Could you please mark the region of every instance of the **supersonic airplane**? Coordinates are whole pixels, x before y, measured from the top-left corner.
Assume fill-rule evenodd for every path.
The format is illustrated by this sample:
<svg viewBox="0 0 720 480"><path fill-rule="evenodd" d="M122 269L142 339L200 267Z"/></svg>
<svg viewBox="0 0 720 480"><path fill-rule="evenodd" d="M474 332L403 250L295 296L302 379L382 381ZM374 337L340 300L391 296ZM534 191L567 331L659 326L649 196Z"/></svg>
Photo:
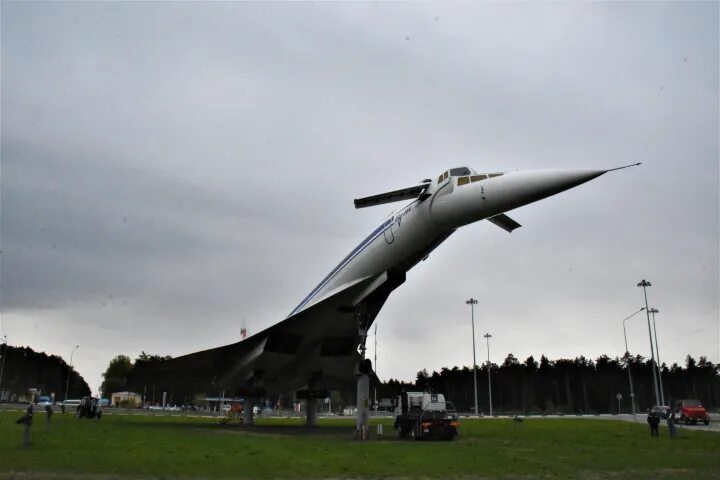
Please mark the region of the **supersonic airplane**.
<svg viewBox="0 0 720 480"><path fill-rule="evenodd" d="M460 227L484 219L509 232L521 226L504 212L506 212L575 187L611 171L639 165L635 164L607 170L543 170L502 173L478 173L467 167L453 168L432 179L427 179L413 186L354 200L355 208L361 208L410 199L408 204L385 220L356 247L280 322L237 343L194 353L159 363L143 371L135 372L134 386L153 384L161 391L186 387L196 392L217 393L224 390L240 392L248 397L259 396L266 390L281 392L303 389L335 389L351 387L357 371L369 372L368 360L364 360L366 333L392 291L405 282L407 271L425 258Z"/></svg>

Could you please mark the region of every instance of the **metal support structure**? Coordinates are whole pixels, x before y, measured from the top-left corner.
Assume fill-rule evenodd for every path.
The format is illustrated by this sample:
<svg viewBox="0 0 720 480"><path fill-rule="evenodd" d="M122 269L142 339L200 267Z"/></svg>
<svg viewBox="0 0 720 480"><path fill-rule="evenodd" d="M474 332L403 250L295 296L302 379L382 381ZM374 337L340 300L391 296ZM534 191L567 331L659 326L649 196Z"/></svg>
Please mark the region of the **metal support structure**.
<svg viewBox="0 0 720 480"><path fill-rule="evenodd" d="M67 397L69 389L69 385L72 372L73 365L72 362L74 351L79 348L79 345L76 345L71 352L70 362L69 367L68 376L66 384L66 389L65 393L64 400L67 400Z"/></svg>
<svg viewBox="0 0 720 480"><path fill-rule="evenodd" d="M627 362L628 360L627 366L629 381L632 413L634 422L636 418L635 395L631 371L629 358L630 358L627 341L626 329L625 322L636 315L646 309L643 306L641 309L629 316L623 319L623 330L626 350L625 351Z"/></svg>
<svg viewBox="0 0 720 480"><path fill-rule="evenodd" d="M471 305L471 318L472 332L473 354L473 370L474 390L474 394L475 416L479 415L478 405L477 382L477 368L475 350L475 344L474 321L474 307L478 302L473 298L471 298L464 303Z"/></svg>
<svg viewBox="0 0 720 480"><path fill-rule="evenodd" d="M488 333L487 332L484 336L487 342L487 350L488 358L487 362L488 376L488 390L489 406L489 410L490 416L493 416L492 398L491 387L491 367L490 358L489 339L493 336Z"/></svg>
<svg viewBox="0 0 720 480"><path fill-rule="evenodd" d="M657 366L656 364L658 375L661 404L666 405L665 401L663 385L662 380L662 365L659 354L659 344L657 338L657 330L655 320L655 314L660 312L656 309L651 307L650 312L652 314L653 328L654 333L655 349L657 360Z"/></svg>
<svg viewBox="0 0 720 480"><path fill-rule="evenodd" d="M655 404L660 406L660 396L659 392L657 374L655 357L652 332L650 321L650 315L647 297L647 293L646 288L653 285L644 279L636 285L642 287L644 292L645 304L646 304L645 309L646 312L651 352L651 364L652 368L655 397Z"/></svg>

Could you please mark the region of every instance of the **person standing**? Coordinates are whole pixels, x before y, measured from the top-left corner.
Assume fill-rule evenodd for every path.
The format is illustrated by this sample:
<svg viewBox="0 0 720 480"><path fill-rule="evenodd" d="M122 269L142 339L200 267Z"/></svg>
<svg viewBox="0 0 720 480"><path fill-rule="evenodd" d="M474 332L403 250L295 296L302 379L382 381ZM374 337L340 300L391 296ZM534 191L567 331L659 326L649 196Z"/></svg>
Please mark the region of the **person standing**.
<svg viewBox="0 0 720 480"><path fill-rule="evenodd" d="M677 433L675 425L675 418L676 420L675 413L676 407L674 399L670 397L670 403L669 401L670 409L668 415L667 421L669 432L670 437L672 438L676 437Z"/></svg>
<svg viewBox="0 0 720 480"><path fill-rule="evenodd" d="M23 435L23 447L27 449L30 445L31 437L31 428L33 416L33 406L34 405L30 404L26 411L25 415L16 421L17 424L25 424Z"/></svg>
<svg viewBox="0 0 720 480"><path fill-rule="evenodd" d="M655 412L652 411L648 414L647 421L650 427L651 435L653 437L659 437L659 427L660 419L659 415Z"/></svg>
<svg viewBox="0 0 720 480"><path fill-rule="evenodd" d="M51 418L53 414L53 409L51 405L47 405L45 406L46 416L46 432L50 433L51 425Z"/></svg>

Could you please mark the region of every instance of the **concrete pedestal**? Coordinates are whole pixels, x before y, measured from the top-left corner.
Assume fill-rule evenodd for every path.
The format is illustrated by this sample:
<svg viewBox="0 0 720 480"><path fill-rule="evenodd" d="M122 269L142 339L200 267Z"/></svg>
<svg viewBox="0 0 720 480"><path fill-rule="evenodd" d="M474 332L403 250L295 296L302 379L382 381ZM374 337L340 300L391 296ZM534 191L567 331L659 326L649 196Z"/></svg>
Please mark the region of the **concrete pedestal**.
<svg viewBox="0 0 720 480"><path fill-rule="evenodd" d="M317 398L311 397L306 400L307 413L306 422L306 427L315 427L317 423Z"/></svg>
<svg viewBox="0 0 720 480"><path fill-rule="evenodd" d="M255 403L255 399L251 397L247 397L244 399L243 410L243 425L254 425L254 417L253 412Z"/></svg>
<svg viewBox="0 0 720 480"><path fill-rule="evenodd" d="M357 378L357 401L356 424L356 435L358 439L365 440L369 438L369 411L370 399L369 394L370 390L369 385L369 376L366 374L360 374Z"/></svg>

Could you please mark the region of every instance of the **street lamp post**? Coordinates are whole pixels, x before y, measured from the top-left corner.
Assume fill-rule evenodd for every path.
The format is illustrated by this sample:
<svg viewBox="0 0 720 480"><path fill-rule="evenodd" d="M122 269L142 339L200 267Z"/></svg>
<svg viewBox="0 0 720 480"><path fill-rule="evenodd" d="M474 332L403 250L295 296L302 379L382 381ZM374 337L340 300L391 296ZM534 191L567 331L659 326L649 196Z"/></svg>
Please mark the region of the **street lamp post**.
<svg viewBox="0 0 720 480"><path fill-rule="evenodd" d="M2 342L5 346L4 351L1 356L0 365L0 402L3 398L2 381L4 368L5 358L7 355L7 337L6 335L2 337Z"/></svg>
<svg viewBox="0 0 720 480"><path fill-rule="evenodd" d="M639 313L646 309L643 306L641 309L629 316L623 319L623 330L625 342L626 349L625 353L628 361L627 367L629 380L631 401L632 411L633 417L633 421L635 421L636 417L634 388L632 378L629 359L629 353L627 341L626 330L625 322Z"/></svg>
<svg viewBox="0 0 720 480"><path fill-rule="evenodd" d="M478 304L477 300L471 298L464 303L471 305L471 315L473 350L473 369L474 391L474 397L475 413L476 417L479 413L478 408L477 381L476 374L477 369L475 351L475 345L474 322L474 305Z"/></svg>
<svg viewBox="0 0 720 480"><path fill-rule="evenodd" d="M646 311L649 336L651 351L651 364L653 376L653 380L655 396L656 405L660 405L660 398L658 386L658 382L656 370L656 366L653 342L652 332L650 322L650 314L648 305L646 288L653 285L644 279L636 285L639 287L642 287L644 291L645 305L646 303L645 311Z"/></svg>
<svg viewBox="0 0 720 480"><path fill-rule="evenodd" d="M489 404L489 408L490 416L493 416L492 400L491 387L491 365L489 355L489 338L493 337L487 332L484 336L485 339L486 337L488 358L487 362L488 376L488 386Z"/></svg>
<svg viewBox="0 0 720 480"><path fill-rule="evenodd" d="M659 344L657 338L657 330L655 320L655 314L659 313L658 309L652 308L650 310L650 314L652 314L653 328L654 333L655 349L657 357L657 371L659 382L659 387L661 403L663 405L665 405L664 393L662 379L662 365L659 354Z"/></svg>
<svg viewBox="0 0 720 480"><path fill-rule="evenodd" d="M74 352L78 347L79 349L79 345L76 345L73 349L71 353L69 369L68 376L66 384L66 390L64 398L64 401L68 400L67 399L68 392L69 388L69 384L72 371L72 360Z"/></svg>

